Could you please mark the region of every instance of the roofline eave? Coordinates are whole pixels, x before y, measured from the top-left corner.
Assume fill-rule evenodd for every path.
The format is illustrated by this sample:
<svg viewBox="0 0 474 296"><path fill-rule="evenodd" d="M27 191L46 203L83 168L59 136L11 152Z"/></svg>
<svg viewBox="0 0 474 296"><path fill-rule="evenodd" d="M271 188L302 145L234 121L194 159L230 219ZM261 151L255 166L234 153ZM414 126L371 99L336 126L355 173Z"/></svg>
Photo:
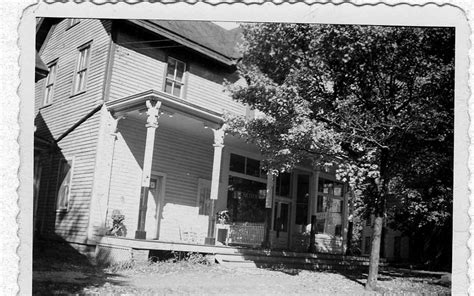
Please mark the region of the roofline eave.
<svg viewBox="0 0 474 296"><path fill-rule="evenodd" d="M162 103L161 108L166 111L176 112L195 119L201 121L205 122L208 126L217 128L221 126L224 121L222 113L218 113L198 106L190 103L166 93L152 89L147 91L139 93L115 100L106 102L105 104L108 110L112 112L116 118L132 111L141 111L146 109L146 100L159 101Z"/></svg>

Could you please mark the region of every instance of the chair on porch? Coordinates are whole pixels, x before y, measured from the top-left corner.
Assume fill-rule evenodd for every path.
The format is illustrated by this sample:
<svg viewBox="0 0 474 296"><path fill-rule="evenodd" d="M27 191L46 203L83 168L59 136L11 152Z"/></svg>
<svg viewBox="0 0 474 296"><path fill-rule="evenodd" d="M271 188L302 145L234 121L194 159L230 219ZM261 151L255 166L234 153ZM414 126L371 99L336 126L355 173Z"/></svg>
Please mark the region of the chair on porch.
<svg viewBox="0 0 474 296"><path fill-rule="evenodd" d="M180 240L184 242L189 243L198 244L199 242L199 240L198 235L196 231L193 231L192 227L189 227L179 226Z"/></svg>

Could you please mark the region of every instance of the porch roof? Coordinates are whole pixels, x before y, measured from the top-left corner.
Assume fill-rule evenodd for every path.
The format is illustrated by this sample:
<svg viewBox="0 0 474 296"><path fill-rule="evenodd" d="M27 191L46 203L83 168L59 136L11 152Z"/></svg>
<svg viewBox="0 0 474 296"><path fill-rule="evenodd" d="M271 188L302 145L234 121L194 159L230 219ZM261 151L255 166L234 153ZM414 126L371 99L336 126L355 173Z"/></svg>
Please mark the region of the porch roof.
<svg viewBox="0 0 474 296"><path fill-rule="evenodd" d="M216 128L220 127L223 123L223 114L202 107L170 95L164 92L152 89L147 91L111 101L106 102L107 107L115 116L119 116L122 114L133 111L146 111L146 100L155 101L160 101L162 104L160 110L179 113L197 120L202 121L211 127Z"/></svg>

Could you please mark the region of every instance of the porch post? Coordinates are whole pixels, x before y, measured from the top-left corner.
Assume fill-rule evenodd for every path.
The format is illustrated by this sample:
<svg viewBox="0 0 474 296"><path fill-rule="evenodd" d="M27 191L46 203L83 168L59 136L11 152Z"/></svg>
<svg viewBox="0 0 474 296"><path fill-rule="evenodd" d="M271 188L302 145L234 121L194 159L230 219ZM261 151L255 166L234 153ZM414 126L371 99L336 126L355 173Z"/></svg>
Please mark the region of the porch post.
<svg viewBox="0 0 474 296"><path fill-rule="evenodd" d="M271 221L272 215L273 199L274 177L273 173L271 169L269 169L267 173L266 199L265 206L265 229L264 240L262 244L263 249L264 248L270 248L270 241Z"/></svg>
<svg viewBox="0 0 474 296"><path fill-rule="evenodd" d="M213 143L214 151L213 164L211 184L210 199L211 204L210 205L209 221L208 230L208 234L205 240L205 244L214 245L215 243L215 235L214 233L216 213L215 213L215 202L218 198L219 187L220 179L221 166L222 152L224 145L224 135L225 137L224 127L217 129L213 129L214 139L214 145Z"/></svg>
<svg viewBox="0 0 474 296"><path fill-rule="evenodd" d="M162 103L159 101L153 106L150 100L146 100L146 105L148 109L146 113L148 115L146 124L147 130L146 141L143 165L141 188L137 229L135 233L135 239L146 239L145 223L148 199L149 187L152 163L154 146L155 134L156 128L158 127L159 109Z"/></svg>

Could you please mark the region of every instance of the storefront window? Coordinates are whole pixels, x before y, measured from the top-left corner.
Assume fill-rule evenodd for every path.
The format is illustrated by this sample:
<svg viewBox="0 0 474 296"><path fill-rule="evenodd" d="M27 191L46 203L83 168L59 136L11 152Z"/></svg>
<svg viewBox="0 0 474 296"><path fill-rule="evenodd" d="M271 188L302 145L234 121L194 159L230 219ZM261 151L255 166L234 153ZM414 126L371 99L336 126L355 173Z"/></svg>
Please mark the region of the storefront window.
<svg viewBox="0 0 474 296"><path fill-rule="evenodd" d="M233 222L244 222L263 223L265 218L265 209L266 187L265 183L250 180L233 176L229 177L228 197L227 206Z"/></svg>
<svg viewBox="0 0 474 296"><path fill-rule="evenodd" d="M335 181L319 178L318 183L318 191L316 208L317 224L316 228L318 233L323 233L335 236L342 236L342 225L343 201L344 192L343 191L343 184Z"/></svg>
<svg viewBox="0 0 474 296"><path fill-rule="evenodd" d="M302 174L297 177L296 207L296 211L295 224L297 225L301 225L300 231L305 231L304 227L308 224L308 215L309 193L309 175L304 175Z"/></svg>
<svg viewBox="0 0 474 296"><path fill-rule="evenodd" d="M230 156L230 160L229 171L244 174L250 176L264 178L266 173L261 167L261 163L259 160L238 155L231 153Z"/></svg>

